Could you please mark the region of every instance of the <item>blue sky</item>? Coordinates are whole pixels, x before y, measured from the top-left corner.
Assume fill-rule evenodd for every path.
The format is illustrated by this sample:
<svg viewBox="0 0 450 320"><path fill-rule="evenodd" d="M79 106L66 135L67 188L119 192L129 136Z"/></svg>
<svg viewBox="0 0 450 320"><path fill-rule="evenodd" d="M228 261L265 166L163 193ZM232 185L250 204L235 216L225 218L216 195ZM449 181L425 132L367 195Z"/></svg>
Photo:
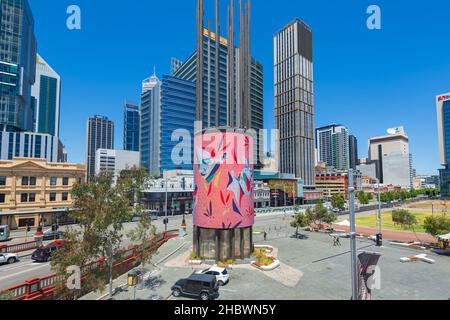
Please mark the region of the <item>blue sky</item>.
<svg viewBox="0 0 450 320"><path fill-rule="evenodd" d="M252 0L252 55L262 62L264 67L264 99L265 127L273 128L273 34L296 17L304 19L314 30L315 96L316 126L342 122L359 138L360 157L367 156L367 141L369 137L385 134L387 128L404 125L409 136L414 167L421 173L435 173L439 165L438 157L435 95L450 91L450 18L450 2L446 0L421 1L391 0L320 0L310 1L288 0ZM62 77L61 125L61 137L69 152L69 162L84 162L86 119L93 114L105 115L116 122L116 148L122 148L123 104L125 100L131 103L139 103L141 80L152 74L154 65L159 76L170 72L170 57L185 59L195 50L195 0L130 0L126 3L103 0L29 0L36 21L35 30L38 41L38 51L44 58ZM74 3L81 8L82 30L69 31L66 27L66 8ZM368 30L366 8L373 3L381 7L382 13L382 29L378 31ZM207 4L207 14L213 18L212 6Z"/></svg>

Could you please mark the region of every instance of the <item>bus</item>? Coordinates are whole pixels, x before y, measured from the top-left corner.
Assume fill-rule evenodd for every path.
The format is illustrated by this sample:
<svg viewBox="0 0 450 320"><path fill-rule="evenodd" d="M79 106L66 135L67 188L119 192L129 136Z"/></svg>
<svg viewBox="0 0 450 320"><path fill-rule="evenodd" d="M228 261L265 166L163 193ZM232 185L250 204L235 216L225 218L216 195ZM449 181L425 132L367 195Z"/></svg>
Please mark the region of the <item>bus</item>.
<svg viewBox="0 0 450 320"><path fill-rule="evenodd" d="M10 231L9 226L5 225L1 225L3 226L0 226L0 242L4 242L9 240L10 235Z"/></svg>

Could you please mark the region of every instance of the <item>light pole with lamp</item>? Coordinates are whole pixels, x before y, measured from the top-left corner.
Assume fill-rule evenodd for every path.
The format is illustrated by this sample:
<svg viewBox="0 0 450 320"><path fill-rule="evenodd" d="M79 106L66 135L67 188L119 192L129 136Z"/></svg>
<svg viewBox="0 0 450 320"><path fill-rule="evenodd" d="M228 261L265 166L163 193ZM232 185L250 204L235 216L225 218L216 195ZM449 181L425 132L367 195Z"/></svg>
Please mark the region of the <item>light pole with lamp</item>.
<svg viewBox="0 0 450 320"><path fill-rule="evenodd" d="M378 206L378 214L377 218L378 228L378 233L376 237L376 245L380 247L381 245L382 247L382 224L381 205L381 201L380 182L378 178L377 181L377 186Z"/></svg>

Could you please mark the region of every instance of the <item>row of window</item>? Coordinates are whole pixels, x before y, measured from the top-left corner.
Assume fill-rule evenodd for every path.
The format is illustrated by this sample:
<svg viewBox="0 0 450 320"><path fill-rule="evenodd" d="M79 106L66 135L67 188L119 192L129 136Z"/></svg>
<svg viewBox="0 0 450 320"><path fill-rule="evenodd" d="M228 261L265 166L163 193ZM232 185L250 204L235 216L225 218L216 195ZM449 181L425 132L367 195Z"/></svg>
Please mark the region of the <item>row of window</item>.
<svg viewBox="0 0 450 320"><path fill-rule="evenodd" d="M32 203L36 202L36 193L22 193L21 196L21 203ZM57 194L55 193L50 193L49 196L49 202L56 202L57 200ZM61 201L68 201L69 197L69 193L62 193L61 196ZM4 194L0 194L0 203L5 203L6 195Z"/></svg>
<svg viewBox="0 0 450 320"><path fill-rule="evenodd" d="M21 185L24 186L36 186L37 178L33 176L23 176L21 180ZM53 176L51 177L50 178L50 185L52 186L56 186L58 181L58 177ZM5 186L6 184L7 177L5 176L0 176L0 186ZM68 186L69 184L69 178L67 177L63 177L62 180L62 185L64 186Z"/></svg>

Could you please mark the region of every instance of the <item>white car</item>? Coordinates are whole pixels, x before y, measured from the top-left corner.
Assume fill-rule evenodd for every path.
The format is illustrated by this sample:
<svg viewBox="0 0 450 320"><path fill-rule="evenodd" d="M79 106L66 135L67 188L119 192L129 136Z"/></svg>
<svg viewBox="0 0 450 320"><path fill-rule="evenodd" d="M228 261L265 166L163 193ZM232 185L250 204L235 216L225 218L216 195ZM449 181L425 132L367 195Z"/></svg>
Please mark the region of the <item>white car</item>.
<svg viewBox="0 0 450 320"><path fill-rule="evenodd" d="M214 267L196 272L198 274L205 274L212 275L216 276L217 283L221 286L225 285L229 282L230 278L230 275L226 269L214 266Z"/></svg>
<svg viewBox="0 0 450 320"><path fill-rule="evenodd" d="M12 264L20 261L19 257L17 254L13 253L0 253L0 264Z"/></svg>

